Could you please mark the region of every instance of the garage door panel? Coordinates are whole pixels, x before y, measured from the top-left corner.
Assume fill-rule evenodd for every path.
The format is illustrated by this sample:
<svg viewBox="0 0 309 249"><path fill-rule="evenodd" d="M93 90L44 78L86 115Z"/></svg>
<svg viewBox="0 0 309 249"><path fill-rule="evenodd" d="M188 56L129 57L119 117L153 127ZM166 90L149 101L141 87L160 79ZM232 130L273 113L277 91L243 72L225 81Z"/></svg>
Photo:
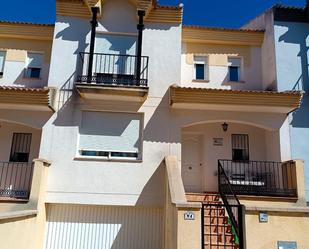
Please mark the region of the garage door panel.
<svg viewBox="0 0 309 249"><path fill-rule="evenodd" d="M162 209L152 208L110 207L89 206L75 205L62 205L50 204L48 208L47 226L45 244L45 249L125 249L162 249Z"/></svg>

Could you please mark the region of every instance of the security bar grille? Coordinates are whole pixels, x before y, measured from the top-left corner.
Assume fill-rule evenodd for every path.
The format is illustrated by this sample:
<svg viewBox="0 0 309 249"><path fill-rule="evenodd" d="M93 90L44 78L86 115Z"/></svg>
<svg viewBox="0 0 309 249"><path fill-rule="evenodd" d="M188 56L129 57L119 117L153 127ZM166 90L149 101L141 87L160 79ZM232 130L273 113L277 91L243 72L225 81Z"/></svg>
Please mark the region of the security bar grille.
<svg viewBox="0 0 309 249"><path fill-rule="evenodd" d="M232 134L232 157L233 161L248 161L249 159L249 136L246 134Z"/></svg>
<svg viewBox="0 0 309 249"><path fill-rule="evenodd" d="M32 134L30 133L13 133L12 143L10 157L10 162L27 162L29 161L29 157L31 144Z"/></svg>

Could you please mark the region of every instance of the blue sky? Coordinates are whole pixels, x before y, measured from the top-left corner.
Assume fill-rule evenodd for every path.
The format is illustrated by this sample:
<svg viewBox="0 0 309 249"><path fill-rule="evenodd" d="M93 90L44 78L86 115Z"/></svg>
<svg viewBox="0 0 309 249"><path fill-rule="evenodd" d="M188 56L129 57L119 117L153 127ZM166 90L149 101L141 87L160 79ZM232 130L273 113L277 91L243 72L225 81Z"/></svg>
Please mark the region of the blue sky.
<svg viewBox="0 0 309 249"><path fill-rule="evenodd" d="M217 27L239 27L274 4L278 3L295 6L304 6L306 0L233 0L235 1L227 0L159 0L160 4L177 5L182 2L185 8L184 23L187 24L201 25ZM0 20L21 21L26 21L40 23L53 23L55 19L55 0L16 0L12 1L2 1L1 5Z"/></svg>

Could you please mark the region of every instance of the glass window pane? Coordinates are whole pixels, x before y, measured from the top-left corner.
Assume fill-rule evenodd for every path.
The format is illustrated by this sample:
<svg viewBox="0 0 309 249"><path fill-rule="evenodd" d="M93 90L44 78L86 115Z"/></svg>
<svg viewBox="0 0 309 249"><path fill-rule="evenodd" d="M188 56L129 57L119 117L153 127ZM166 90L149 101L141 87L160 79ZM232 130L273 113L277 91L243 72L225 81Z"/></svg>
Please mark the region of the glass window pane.
<svg viewBox="0 0 309 249"><path fill-rule="evenodd" d="M81 151L94 151L117 152L121 152L138 153L140 145L141 118L142 118L140 114L126 113L98 112L85 111L82 115L82 123L80 129L80 137L79 146Z"/></svg>
<svg viewBox="0 0 309 249"><path fill-rule="evenodd" d="M232 81L239 81L239 67L233 66L229 66L229 80Z"/></svg>
<svg viewBox="0 0 309 249"><path fill-rule="evenodd" d="M195 64L195 68L196 72L195 79L200 80L204 80L205 78L205 65L203 64Z"/></svg>
<svg viewBox="0 0 309 249"><path fill-rule="evenodd" d="M12 143L11 145L10 162L28 162L31 144L32 134L30 133L13 133Z"/></svg>
<svg viewBox="0 0 309 249"><path fill-rule="evenodd" d="M232 134L232 160L237 161L248 161L249 159L249 136L246 134Z"/></svg>
<svg viewBox="0 0 309 249"><path fill-rule="evenodd" d="M40 78L40 73L41 69L39 68L31 68L30 71L30 77L33 78Z"/></svg>

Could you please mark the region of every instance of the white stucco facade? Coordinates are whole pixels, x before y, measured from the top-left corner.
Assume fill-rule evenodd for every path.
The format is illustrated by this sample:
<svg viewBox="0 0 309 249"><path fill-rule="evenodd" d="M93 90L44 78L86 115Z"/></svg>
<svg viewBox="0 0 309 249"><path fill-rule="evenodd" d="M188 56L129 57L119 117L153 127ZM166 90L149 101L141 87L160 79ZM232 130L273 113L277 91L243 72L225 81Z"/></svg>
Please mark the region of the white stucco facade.
<svg viewBox="0 0 309 249"><path fill-rule="evenodd" d="M181 223L200 226L201 205L187 202L189 193L197 196L205 193L217 195L219 187L218 168L221 158L237 166L243 164L242 172L230 170L225 177L237 182L233 185L269 187L265 176L273 175L274 169L264 169L264 173L249 168L255 160L255 169L262 165L282 165L293 157L288 112L293 109L298 95L269 92L279 89L276 84L276 62L271 40L276 33L267 27L263 41L263 31L255 32L205 28L207 35L217 32L214 40L204 40L198 36L192 40L184 38L181 19L182 7L150 6L154 12L146 14L143 33L142 56L149 58L147 82L140 85L137 67L138 32L137 27L138 19L136 2L125 0L107 0L103 2L96 29L94 52L97 56L94 60L91 77L87 77L88 65L86 54L90 53L91 31L90 17L82 17L82 11L89 10L88 6L71 16L64 2L56 9L64 15L57 15L49 61L47 51L39 80L24 78L25 63L23 59L27 51L42 52L38 45L37 50L23 48L21 52L11 53L6 61L0 85L36 88L50 87L49 96L43 94L46 89L36 92L45 102L45 106L38 101L38 106L28 104L0 103L0 162L10 161L12 133L26 133L32 136L28 165L37 157L45 168L36 179L42 177L42 182L32 184L40 196L38 215L43 216L42 227L45 226L44 249L69 248L108 248L150 249L168 248L169 237L184 237L177 241L192 240L189 233L179 230ZM205 80L196 80L195 57L205 57ZM245 27L259 29L272 20L269 15L265 20L259 18ZM112 71L103 71L111 66L97 65L103 58L113 58ZM238 65L238 80L233 81L230 77L234 59ZM195 221L183 219L187 210L197 215ZM128 57L133 57L133 69L127 70ZM6 94L21 90L2 88ZM241 37L250 33L250 39L242 42ZM291 101L278 100L278 96L287 96ZM128 82L117 82L123 76ZM251 193L257 204L258 196ZM288 201L294 201L299 197L293 196ZM281 171L279 181L283 182L283 175ZM236 145L235 138L243 140ZM168 166L168 156L173 159ZM125 70L119 69L123 63ZM199 246L201 237L196 240ZM124 61L118 60L123 55ZM105 81L98 81L103 76ZM263 100L270 101L264 105Z"/></svg>
<svg viewBox="0 0 309 249"><path fill-rule="evenodd" d="M48 122L43 129L42 143L40 156L54 162L49 174L47 193L47 203L144 206L161 207L163 198L162 163L166 155L175 155L181 164L182 156L182 128L201 123L216 123L219 130L221 122L235 123L238 128L238 133L249 133L253 144L251 150L253 160L274 160L278 161L290 159L290 147L283 139L289 131L283 127L287 114L263 112L210 110L176 109L171 109L169 103L169 87L173 84L192 87L257 90L264 90L262 67L262 47L248 46L204 44L195 44L193 49L192 44L181 43L181 24L155 23L146 22L143 38L143 56L149 56L149 76L148 81L149 91L146 101L142 103L99 99L93 100L81 98L78 94L72 96ZM79 154L79 137L83 111L138 113L143 114L143 125L141 139L141 160L110 160L84 157ZM83 18L58 16L55 29L49 81L49 85L60 88L68 82L73 82L76 77L80 52L89 52L90 32L89 20ZM136 35L136 9L130 2L120 1L107 2L105 8L108 13L99 20L97 35ZM188 56L199 49L206 55L212 56L209 66L209 82L193 81L194 67ZM238 55L242 58L241 82L231 82L227 81L228 65L223 63L228 57ZM209 162L213 167L211 171L212 181L216 181L213 173L220 155ZM119 20L113 22L113 13L117 10L124 12ZM263 137L262 146L254 137ZM217 58L216 51L223 51L221 57ZM230 157L227 147L225 157ZM258 152L261 147L269 148ZM258 157L253 153L262 153Z"/></svg>
<svg viewBox="0 0 309 249"><path fill-rule="evenodd" d="M247 90L263 90L262 77L261 47L253 46L228 45L206 44L194 44L186 42L182 42L182 55L181 86L191 87L212 88ZM200 80L195 80L195 67L191 57L194 52L199 56L203 56L209 60L206 64L207 70L206 68L207 79L206 81ZM240 74L240 78L239 82L230 82L229 77L228 63L227 58L239 58L241 61Z"/></svg>
<svg viewBox="0 0 309 249"><path fill-rule="evenodd" d="M163 181L160 166L165 156L169 154L169 143L164 141L157 141L157 137L168 137L168 129L162 129L162 125L167 122L169 109L167 95L170 84L180 81L181 24L146 23L143 37L143 55L149 56L149 94L147 99L143 104L128 102L91 100L86 100L76 96L68 101L66 105L60 109L44 127L40 156L52 160L54 167L50 169L47 191L47 202L58 203L64 203L108 205L127 205L136 206L140 205L157 207L162 205L163 197ZM98 160L91 160L77 157L79 130L81 123L81 114L83 110L132 112L144 114L143 127L142 161L125 161L121 162ZM89 50L90 28L89 20L75 17L64 17L58 16L56 24L53 44L49 85L60 87L66 83L74 74L77 67L78 53ZM109 32L116 34L137 34L136 25L136 7L127 1L108 1L106 5L106 14L99 21L97 33L102 34ZM119 10L124 12L120 19L114 22L114 13Z"/></svg>

